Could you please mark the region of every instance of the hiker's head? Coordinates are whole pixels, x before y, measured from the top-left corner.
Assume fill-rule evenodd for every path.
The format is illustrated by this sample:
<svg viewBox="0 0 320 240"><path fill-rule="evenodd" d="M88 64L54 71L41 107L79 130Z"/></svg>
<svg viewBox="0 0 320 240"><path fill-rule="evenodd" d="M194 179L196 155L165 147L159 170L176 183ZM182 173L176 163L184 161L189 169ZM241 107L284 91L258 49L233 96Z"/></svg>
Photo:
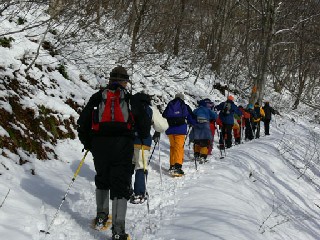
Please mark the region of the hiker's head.
<svg viewBox="0 0 320 240"><path fill-rule="evenodd" d="M179 99L184 100L184 94L182 93L177 93L175 96L175 98L181 98Z"/></svg>
<svg viewBox="0 0 320 240"><path fill-rule="evenodd" d="M116 66L118 67L113 68L111 72L110 71L110 76L109 80L110 84L117 83L124 87L126 87L127 83L131 80L129 80L129 76L125 68L121 66Z"/></svg>
<svg viewBox="0 0 320 240"><path fill-rule="evenodd" d="M231 95L230 94L227 98L227 100L234 101L234 97Z"/></svg>
<svg viewBox="0 0 320 240"><path fill-rule="evenodd" d="M206 107L211 109L214 105L214 103L208 98L204 98L206 99L203 99L199 101L198 102L199 106L201 106Z"/></svg>

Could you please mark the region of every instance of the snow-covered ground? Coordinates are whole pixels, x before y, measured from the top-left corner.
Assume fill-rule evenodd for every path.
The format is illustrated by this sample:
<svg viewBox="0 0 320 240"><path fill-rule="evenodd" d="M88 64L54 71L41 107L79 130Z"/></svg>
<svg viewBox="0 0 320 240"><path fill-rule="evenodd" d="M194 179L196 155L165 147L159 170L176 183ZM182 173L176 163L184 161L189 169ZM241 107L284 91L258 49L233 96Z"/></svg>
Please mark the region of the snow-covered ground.
<svg viewBox="0 0 320 240"><path fill-rule="evenodd" d="M160 156L157 148L152 156L148 185L150 210L148 212L146 203L139 205L128 204L127 221L127 230L133 240L171 240L224 239L228 240L273 239L318 240L320 235L320 221L319 176L311 175L312 170L307 170L301 178L297 168L303 169L307 156L303 146L307 147L310 136L307 132L311 129L303 123L294 123L277 118L277 125L273 122L270 135L229 148L224 159L220 159L220 151L214 148L209 164L199 165L197 171L191 158L192 154L186 144L184 168L186 175L180 178L173 178L168 175L169 153L168 139L163 135L160 147ZM1 177L0 196L1 203L10 188L10 191L0 210L0 227L1 239L7 240L48 239L72 240L93 239L111 239L111 231L98 232L90 228L91 221L95 216L95 201L94 170L92 156L89 154L54 222L50 225L63 198L83 155L80 143L76 140L67 140L59 143L56 149L59 157L59 161L35 161L36 176L32 175L16 164L5 162L9 170ZM40 230L48 230L49 225L51 234L40 233ZM319 138L320 130L317 126L314 130ZM288 150L291 141L294 148ZM290 162L297 165L295 169Z"/></svg>

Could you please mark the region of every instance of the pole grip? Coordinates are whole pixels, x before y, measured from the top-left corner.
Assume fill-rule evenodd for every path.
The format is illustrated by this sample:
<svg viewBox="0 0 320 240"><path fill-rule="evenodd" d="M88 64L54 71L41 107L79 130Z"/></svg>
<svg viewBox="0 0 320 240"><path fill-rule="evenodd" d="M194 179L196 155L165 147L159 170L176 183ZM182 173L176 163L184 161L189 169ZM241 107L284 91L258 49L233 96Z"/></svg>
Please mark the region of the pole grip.
<svg viewBox="0 0 320 240"><path fill-rule="evenodd" d="M74 174L73 180L74 179L75 179L79 173L82 166L89 151L90 150L86 150L86 151L81 161L80 162L78 167L75 173Z"/></svg>

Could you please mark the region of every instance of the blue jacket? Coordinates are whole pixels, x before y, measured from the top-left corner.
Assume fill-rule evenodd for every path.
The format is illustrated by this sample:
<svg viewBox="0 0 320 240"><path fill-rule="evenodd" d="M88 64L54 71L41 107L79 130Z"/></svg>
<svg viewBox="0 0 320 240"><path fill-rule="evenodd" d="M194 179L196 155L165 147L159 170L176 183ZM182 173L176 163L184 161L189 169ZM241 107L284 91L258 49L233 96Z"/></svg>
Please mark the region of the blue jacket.
<svg viewBox="0 0 320 240"><path fill-rule="evenodd" d="M203 106L199 106L198 108L193 111L193 113L197 118L198 119L206 119L207 121L216 120L217 118L217 114L213 111L208 108Z"/></svg>
<svg viewBox="0 0 320 240"><path fill-rule="evenodd" d="M237 114L238 116L242 116L242 113L234 103L233 101L229 100L225 101L227 102L223 102L219 104L216 108L219 112L219 117L221 120L223 124L228 124L233 125L234 123L234 114ZM225 106L226 103L231 103L231 105L230 114L224 115L221 110L223 110Z"/></svg>
<svg viewBox="0 0 320 240"><path fill-rule="evenodd" d="M212 120L216 120L217 118L217 114L210 109L206 107L202 106L199 106L198 108L194 110L194 114L197 118L197 124L194 125L191 132L189 136L190 141L197 140L202 140L206 139L211 140L212 138L212 133L210 127L210 121Z"/></svg>

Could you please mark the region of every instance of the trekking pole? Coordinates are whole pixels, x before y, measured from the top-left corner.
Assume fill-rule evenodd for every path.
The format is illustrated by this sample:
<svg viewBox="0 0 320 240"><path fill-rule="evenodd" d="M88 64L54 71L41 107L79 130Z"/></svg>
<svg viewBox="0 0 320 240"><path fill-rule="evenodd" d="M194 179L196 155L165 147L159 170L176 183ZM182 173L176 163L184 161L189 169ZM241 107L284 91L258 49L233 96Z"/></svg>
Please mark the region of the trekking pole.
<svg viewBox="0 0 320 240"><path fill-rule="evenodd" d="M154 146L151 154L148 161L148 165L150 165L150 162L152 158L154 152L157 144L159 143L157 141Z"/></svg>
<svg viewBox="0 0 320 240"><path fill-rule="evenodd" d="M144 149L143 144L142 142L141 147L142 155L144 171L145 179L144 177L145 181L145 193L147 197L147 210L149 225L149 229L151 230L150 213L149 199L149 195L147 189L147 169L146 162L144 154Z"/></svg>
<svg viewBox="0 0 320 240"><path fill-rule="evenodd" d="M148 161L148 165L150 165L150 162L152 158L154 152L156 148L157 143L158 144L159 158L160 175L161 186L162 184L162 171L161 167L160 154L160 137L158 141L159 142L156 142L154 146L151 154Z"/></svg>
<svg viewBox="0 0 320 240"><path fill-rule="evenodd" d="M217 127L217 131L219 139L219 145L220 155L220 159L223 159L224 157L222 153L222 151L220 141L222 141L221 136L221 132Z"/></svg>
<svg viewBox="0 0 320 240"><path fill-rule="evenodd" d="M187 133L185 138L184 141L183 148L185 145L185 143L189 135L191 128L192 127L188 127Z"/></svg>
<svg viewBox="0 0 320 240"><path fill-rule="evenodd" d="M239 127L240 131L240 144L244 142L242 142L243 138L243 128L242 127L243 119L241 115L240 120L240 129Z"/></svg>
<svg viewBox="0 0 320 240"><path fill-rule="evenodd" d="M80 162L78 167L74 175L64 196L61 203L56 212L50 224L49 225L47 230L40 230L41 233L50 234L50 232L49 231L54 222L57 217L64 202L65 201L70 189L75 181L76 178L79 173L82 166L89 151L90 150L86 150L86 151L81 161Z"/></svg>
<svg viewBox="0 0 320 240"><path fill-rule="evenodd" d="M162 165L160 155L160 140L159 138L158 146L158 150L159 164L160 173L160 177L161 187L162 185L162 181L163 183L162 178Z"/></svg>
<svg viewBox="0 0 320 240"><path fill-rule="evenodd" d="M195 167L196 171L197 169L197 161L196 157L194 157ZM193 147L194 153L195 151L195 145L194 143Z"/></svg>

